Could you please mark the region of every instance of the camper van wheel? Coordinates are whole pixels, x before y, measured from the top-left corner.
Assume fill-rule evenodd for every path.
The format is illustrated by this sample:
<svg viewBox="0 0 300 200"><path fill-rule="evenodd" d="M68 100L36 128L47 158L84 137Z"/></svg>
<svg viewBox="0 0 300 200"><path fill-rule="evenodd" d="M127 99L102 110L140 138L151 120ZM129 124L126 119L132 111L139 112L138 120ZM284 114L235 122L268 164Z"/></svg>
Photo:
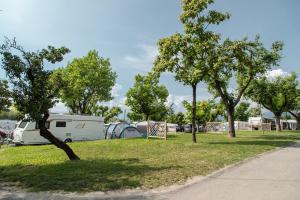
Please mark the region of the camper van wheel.
<svg viewBox="0 0 300 200"><path fill-rule="evenodd" d="M68 143L72 142L72 139L68 138L67 139L66 138L64 142L66 143Z"/></svg>

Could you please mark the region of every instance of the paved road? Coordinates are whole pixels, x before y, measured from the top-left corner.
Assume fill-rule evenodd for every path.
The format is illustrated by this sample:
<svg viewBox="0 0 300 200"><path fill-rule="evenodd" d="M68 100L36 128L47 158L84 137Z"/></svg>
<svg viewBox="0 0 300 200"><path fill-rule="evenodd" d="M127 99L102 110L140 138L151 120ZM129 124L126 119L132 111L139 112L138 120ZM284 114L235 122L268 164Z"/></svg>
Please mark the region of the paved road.
<svg viewBox="0 0 300 200"><path fill-rule="evenodd" d="M27 199L42 199L65 200L73 199L82 200L93 199L106 200L182 200L255 200L300 200L300 143L297 143L296 145L275 151L264 155L240 165L222 171L193 184L171 192L155 194L150 193L146 194L139 193L135 194L116 194L107 196L100 193L94 193L83 195L71 194L33 193L24 193L0 188L0 199L14 200Z"/></svg>
<svg viewBox="0 0 300 200"><path fill-rule="evenodd" d="M267 154L238 166L206 179L189 187L165 195L163 199L182 200L252 200L300 200L300 143L297 143L296 145Z"/></svg>

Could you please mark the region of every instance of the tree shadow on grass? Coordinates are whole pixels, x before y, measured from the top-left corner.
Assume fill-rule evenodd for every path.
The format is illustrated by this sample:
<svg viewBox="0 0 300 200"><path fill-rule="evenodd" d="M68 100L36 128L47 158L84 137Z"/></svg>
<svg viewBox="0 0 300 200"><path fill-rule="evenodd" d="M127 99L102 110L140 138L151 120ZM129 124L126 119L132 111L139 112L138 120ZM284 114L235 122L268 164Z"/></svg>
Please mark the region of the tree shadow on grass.
<svg viewBox="0 0 300 200"><path fill-rule="evenodd" d="M2 166L0 168L0 181L18 183L18 185L31 191L76 191L80 192L99 191L104 191L139 187L143 185L144 173L169 169L175 166L156 167L140 164L138 159L122 159L118 160L108 159L100 159L98 160L82 160L73 162L69 161L63 163L46 165L24 165Z"/></svg>

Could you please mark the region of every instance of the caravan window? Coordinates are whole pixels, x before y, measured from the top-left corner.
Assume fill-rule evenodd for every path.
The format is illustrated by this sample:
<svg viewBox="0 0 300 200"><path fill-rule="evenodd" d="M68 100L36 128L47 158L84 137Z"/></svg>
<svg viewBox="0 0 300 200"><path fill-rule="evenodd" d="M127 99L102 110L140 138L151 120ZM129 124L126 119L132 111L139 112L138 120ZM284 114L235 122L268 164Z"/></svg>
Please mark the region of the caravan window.
<svg viewBox="0 0 300 200"><path fill-rule="evenodd" d="M46 121L45 125L46 129L49 129L50 127L50 122L48 121ZM39 129L39 125L36 121L36 124L35 129Z"/></svg>
<svg viewBox="0 0 300 200"><path fill-rule="evenodd" d="M57 121L56 123L56 127L66 127L66 122L64 121Z"/></svg>
<svg viewBox="0 0 300 200"><path fill-rule="evenodd" d="M19 124L18 128L25 128L25 126L26 126L28 122L24 121L23 121Z"/></svg>

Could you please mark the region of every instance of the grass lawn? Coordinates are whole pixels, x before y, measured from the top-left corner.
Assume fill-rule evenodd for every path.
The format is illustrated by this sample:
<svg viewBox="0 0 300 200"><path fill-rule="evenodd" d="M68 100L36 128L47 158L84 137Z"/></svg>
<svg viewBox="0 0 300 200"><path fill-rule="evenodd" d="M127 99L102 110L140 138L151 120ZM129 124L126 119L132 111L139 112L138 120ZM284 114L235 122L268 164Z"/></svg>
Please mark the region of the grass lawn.
<svg viewBox="0 0 300 200"><path fill-rule="evenodd" d="M188 178L199 175L205 175L225 166L245 159L266 151L279 147L288 145L296 140L300 140L300 132L283 132L279 134L274 132L268 132L264 134L260 132L241 132L237 134L237 138L232 139L228 138L226 134L198 134L198 144L192 144L192 139L190 134L171 135L167 141L151 139L133 139L84 142L79 142L70 144L75 152L79 155L82 160L73 162L68 161L67 157L62 151L51 145L29 146L5 148L0 150L0 182L9 182L34 191L53 190L76 191L82 192L95 191L104 191L120 189L141 187L142 188L153 188L164 185L164 186L185 182Z"/></svg>

